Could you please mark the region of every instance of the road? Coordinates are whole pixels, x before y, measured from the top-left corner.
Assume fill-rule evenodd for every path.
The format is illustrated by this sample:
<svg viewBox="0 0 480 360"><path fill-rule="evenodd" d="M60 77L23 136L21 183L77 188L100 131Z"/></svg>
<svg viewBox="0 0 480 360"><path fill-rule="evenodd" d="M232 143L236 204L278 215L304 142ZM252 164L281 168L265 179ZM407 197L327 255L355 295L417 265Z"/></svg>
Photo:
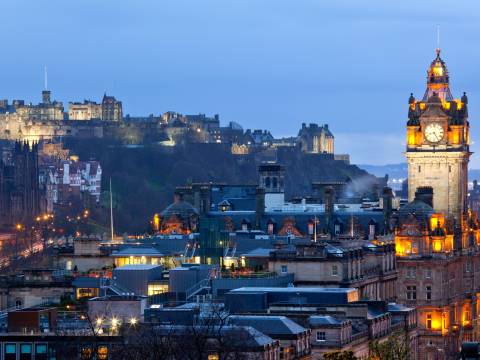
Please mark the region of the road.
<svg viewBox="0 0 480 360"><path fill-rule="evenodd" d="M37 241L29 248L22 250L19 254L15 260L19 260L28 258L29 257L33 254L35 254L43 251L44 247L44 246L43 242L39 241ZM11 264L13 256L4 256L0 257L0 269L8 267Z"/></svg>

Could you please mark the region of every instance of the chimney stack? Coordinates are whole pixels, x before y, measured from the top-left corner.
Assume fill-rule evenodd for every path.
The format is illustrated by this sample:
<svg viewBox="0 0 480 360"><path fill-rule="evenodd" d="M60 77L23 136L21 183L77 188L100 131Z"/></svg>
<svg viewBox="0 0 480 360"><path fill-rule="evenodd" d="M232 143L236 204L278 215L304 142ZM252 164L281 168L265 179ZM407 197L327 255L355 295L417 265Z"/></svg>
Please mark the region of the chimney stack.
<svg viewBox="0 0 480 360"><path fill-rule="evenodd" d="M256 199L255 204L256 202L255 213L255 223L256 229L260 229L261 227L261 220L264 214L265 210L265 189L262 187L257 187L256 190Z"/></svg>
<svg viewBox="0 0 480 360"><path fill-rule="evenodd" d="M423 187L418 187L415 193L415 198L416 200L420 200L427 204L433 208L433 188L429 186L421 186Z"/></svg>
<svg viewBox="0 0 480 360"><path fill-rule="evenodd" d="M326 227L329 232L331 227L333 217L334 209L334 190L333 186L326 186L324 190L324 198L326 222Z"/></svg>

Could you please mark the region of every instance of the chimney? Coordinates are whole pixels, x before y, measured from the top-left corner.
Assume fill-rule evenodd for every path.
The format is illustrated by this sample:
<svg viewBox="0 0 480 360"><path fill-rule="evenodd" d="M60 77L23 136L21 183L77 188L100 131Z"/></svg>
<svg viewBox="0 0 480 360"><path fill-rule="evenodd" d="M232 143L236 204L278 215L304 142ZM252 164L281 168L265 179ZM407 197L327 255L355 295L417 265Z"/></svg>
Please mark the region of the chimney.
<svg viewBox="0 0 480 360"><path fill-rule="evenodd" d="M415 199L418 200L422 201L432 207L433 207L433 188L428 186L421 186L423 187L418 187L415 193Z"/></svg>
<svg viewBox="0 0 480 360"><path fill-rule="evenodd" d="M393 193L391 188L389 187L384 187L382 192L383 210L385 220L388 221L392 213L392 205Z"/></svg>
<svg viewBox="0 0 480 360"><path fill-rule="evenodd" d="M260 229L261 227L261 220L264 214L265 210L265 189L262 187L257 187L256 189L255 206L255 223L256 229Z"/></svg>
<svg viewBox="0 0 480 360"><path fill-rule="evenodd" d="M326 186L324 190L324 200L326 223L326 227L329 232L331 227L333 217L334 209L334 190L333 186Z"/></svg>

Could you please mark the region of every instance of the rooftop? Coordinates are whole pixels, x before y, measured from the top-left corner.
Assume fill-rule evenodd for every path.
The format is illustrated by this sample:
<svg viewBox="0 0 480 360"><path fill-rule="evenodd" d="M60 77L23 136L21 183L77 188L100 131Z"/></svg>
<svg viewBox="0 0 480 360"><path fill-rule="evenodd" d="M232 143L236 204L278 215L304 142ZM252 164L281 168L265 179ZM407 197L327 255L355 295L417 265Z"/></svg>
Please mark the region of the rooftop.
<svg viewBox="0 0 480 360"><path fill-rule="evenodd" d="M152 247L129 247L119 250L118 252L112 253L111 257L137 256L163 256L163 254L156 249Z"/></svg>
<svg viewBox="0 0 480 360"><path fill-rule="evenodd" d="M161 265L143 264L136 264L132 265L126 265L116 268L115 267L115 271L120 271L120 270L124 271L131 270L149 270L157 268L162 267Z"/></svg>
<svg viewBox="0 0 480 360"><path fill-rule="evenodd" d="M258 316L252 315L237 315L229 317L229 322L232 324L246 326L250 326L267 335L290 335L303 333L307 330L288 318L284 316L262 315Z"/></svg>

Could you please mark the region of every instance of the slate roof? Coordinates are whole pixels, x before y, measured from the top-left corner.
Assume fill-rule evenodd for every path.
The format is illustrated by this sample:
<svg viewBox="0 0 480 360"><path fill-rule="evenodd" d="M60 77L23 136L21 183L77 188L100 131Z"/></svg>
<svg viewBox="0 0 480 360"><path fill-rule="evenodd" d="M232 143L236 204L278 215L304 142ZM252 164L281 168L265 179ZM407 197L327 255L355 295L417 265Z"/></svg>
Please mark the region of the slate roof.
<svg viewBox="0 0 480 360"><path fill-rule="evenodd" d="M273 248L257 248L243 254L240 256L248 257L264 257L268 258L270 256L270 252L274 250Z"/></svg>
<svg viewBox="0 0 480 360"><path fill-rule="evenodd" d="M308 330L284 316L280 316L266 315L262 316L246 315L236 315L228 317L229 324L235 325L250 326L267 335L273 337L276 335L295 335L303 333Z"/></svg>
<svg viewBox="0 0 480 360"><path fill-rule="evenodd" d="M219 332L228 343L229 346L250 348L255 347L255 348L262 347L275 343L275 340L268 336L249 326L233 326L227 325L220 328L218 328L195 326L195 332L200 335L204 329L206 335L211 334L212 337L217 336ZM192 331L191 327L179 325L169 325L167 326L154 326L153 331L159 335L172 336L185 336L189 338L192 336Z"/></svg>
<svg viewBox="0 0 480 360"><path fill-rule="evenodd" d="M312 326L333 326L342 324L342 322L335 318L329 315L321 316L323 315L315 315L309 317L309 324Z"/></svg>

